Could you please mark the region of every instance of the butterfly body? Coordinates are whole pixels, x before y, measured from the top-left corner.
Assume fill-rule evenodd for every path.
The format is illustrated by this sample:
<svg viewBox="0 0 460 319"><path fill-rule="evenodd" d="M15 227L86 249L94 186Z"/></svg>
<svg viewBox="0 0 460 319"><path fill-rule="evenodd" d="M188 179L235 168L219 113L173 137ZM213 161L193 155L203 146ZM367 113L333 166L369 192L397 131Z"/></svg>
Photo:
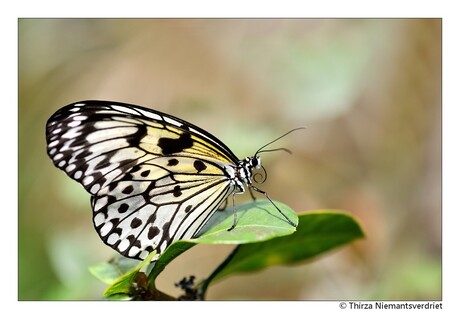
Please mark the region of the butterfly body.
<svg viewBox="0 0 460 319"><path fill-rule="evenodd" d="M190 123L170 115L139 106L116 102L100 101L83 101L68 105L59 110L48 120L46 129L47 151L56 166L82 185L92 195L93 223L102 240L123 255L132 258L143 259L153 250L162 253L173 241L196 237L211 216L229 196L245 192L246 187L262 192L251 184L253 170L261 167L261 158L257 155L239 160L228 147L211 134Z"/></svg>

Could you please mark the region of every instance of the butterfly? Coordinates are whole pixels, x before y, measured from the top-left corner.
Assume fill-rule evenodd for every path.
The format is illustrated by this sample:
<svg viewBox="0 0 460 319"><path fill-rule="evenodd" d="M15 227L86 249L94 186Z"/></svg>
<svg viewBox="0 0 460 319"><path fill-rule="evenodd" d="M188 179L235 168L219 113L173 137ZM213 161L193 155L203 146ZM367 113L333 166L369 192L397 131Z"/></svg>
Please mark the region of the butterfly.
<svg viewBox="0 0 460 319"><path fill-rule="evenodd" d="M195 238L210 218L228 198L232 195L234 219L230 230L236 226L235 194L243 193L246 188L264 194L291 225L296 226L273 202L267 193L252 185L253 169L263 168L259 154L273 141L263 146L252 156L239 160L227 146L211 134L196 126L176 117L144 107L117 102L103 101L81 101L66 106L55 112L46 123L47 152L56 167L81 184L90 193L94 227L104 243L108 245L126 257L143 260L155 249L159 255L176 240Z"/></svg>

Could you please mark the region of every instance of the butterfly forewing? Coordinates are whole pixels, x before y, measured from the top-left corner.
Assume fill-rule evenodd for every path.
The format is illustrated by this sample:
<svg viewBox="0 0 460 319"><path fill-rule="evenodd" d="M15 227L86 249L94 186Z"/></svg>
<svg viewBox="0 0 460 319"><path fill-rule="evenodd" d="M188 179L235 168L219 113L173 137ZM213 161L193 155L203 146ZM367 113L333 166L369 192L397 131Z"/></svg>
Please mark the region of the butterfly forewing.
<svg viewBox="0 0 460 319"><path fill-rule="evenodd" d="M160 253L175 240L194 237L219 205L235 190L225 171L225 165L234 165L238 160L234 154L214 136L191 124L171 116L141 107L115 102L85 101L66 106L55 113L47 123L47 136L48 152L55 165L81 184L92 194L93 222L102 240L125 256L142 259L155 249Z"/></svg>

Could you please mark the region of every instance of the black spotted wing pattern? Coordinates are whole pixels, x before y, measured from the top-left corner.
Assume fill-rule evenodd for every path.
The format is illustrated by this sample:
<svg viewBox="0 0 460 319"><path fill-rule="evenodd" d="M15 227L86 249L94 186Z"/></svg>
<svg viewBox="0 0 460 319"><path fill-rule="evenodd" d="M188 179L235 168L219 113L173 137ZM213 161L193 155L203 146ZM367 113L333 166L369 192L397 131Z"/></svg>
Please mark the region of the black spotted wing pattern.
<svg viewBox="0 0 460 319"><path fill-rule="evenodd" d="M234 167L238 161L235 155L215 137L196 126L174 117L142 107L115 102L95 101L84 101L69 105L57 111L47 122L47 151L56 166L82 185L92 196L93 220L95 228L104 242L125 256L133 258L144 259L153 249L161 254L173 241L195 237L218 206L236 189L226 172L226 166Z"/></svg>

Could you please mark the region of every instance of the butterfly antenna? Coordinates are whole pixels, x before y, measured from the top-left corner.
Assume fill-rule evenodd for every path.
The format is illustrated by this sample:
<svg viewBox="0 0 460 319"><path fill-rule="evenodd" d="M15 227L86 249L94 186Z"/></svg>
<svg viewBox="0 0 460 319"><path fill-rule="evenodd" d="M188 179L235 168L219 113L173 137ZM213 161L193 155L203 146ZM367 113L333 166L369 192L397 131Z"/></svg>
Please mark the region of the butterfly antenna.
<svg viewBox="0 0 460 319"><path fill-rule="evenodd" d="M297 130L306 129L306 127L300 127L291 130L284 134L272 141L264 145L256 151L255 156L260 153L265 152L275 151L282 150L288 152L289 154L293 153L291 151L285 148L280 148L268 150L263 150L264 148L286 136Z"/></svg>
<svg viewBox="0 0 460 319"><path fill-rule="evenodd" d="M260 150L256 153L256 155L262 153L267 152L280 151L284 151L290 154L292 154L292 151L288 150L290 149L284 148L278 148L274 149Z"/></svg>
<svg viewBox="0 0 460 319"><path fill-rule="evenodd" d="M292 154L292 153L289 149L285 148L265 149L264 148L271 144L272 144L280 139L293 132L302 129L306 129L306 127L301 127L293 129L279 137L272 141L262 146L262 147L257 150L254 156L256 156L261 153L266 152L280 151L284 151L290 154ZM261 166L264 172L264 174L257 173L254 175L254 179L257 183L261 183L265 182L268 176L267 177L267 172L264 166ZM261 179L257 181L257 179L260 175Z"/></svg>

